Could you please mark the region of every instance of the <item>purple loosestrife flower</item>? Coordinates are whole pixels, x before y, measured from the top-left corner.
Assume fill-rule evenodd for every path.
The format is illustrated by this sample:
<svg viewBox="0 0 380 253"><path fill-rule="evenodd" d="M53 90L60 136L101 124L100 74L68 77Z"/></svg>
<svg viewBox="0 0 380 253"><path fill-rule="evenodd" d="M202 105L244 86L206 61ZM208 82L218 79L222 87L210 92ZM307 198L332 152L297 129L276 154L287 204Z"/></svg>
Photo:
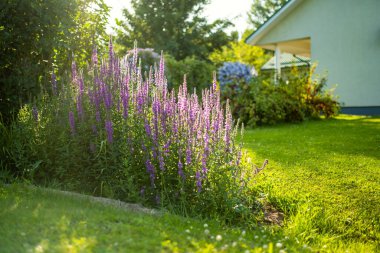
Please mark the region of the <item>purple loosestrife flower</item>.
<svg viewBox="0 0 380 253"><path fill-rule="evenodd" d="M55 97L57 94L57 87L56 76L53 72L51 76L52 92Z"/></svg>
<svg viewBox="0 0 380 253"><path fill-rule="evenodd" d="M92 64L95 66L97 66L98 62L97 49L98 48L94 47L92 55Z"/></svg>
<svg viewBox="0 0 380 253"><path fill-rule="evenodd" d="M180 159L179 158L178 167L178 175L183 179L185 179L185 176L183 170L183 165Z"/></svg>
<svg viewBox="0 0 380 253"><path fill-rule="evenodd" d="M76 103L78 115L83 121L83 116L84 116L83 112L82 99L82 95L80 94L78 94L77 99L77 103Z"/></svg>
<svg viewBox="0 0 380 253"><path fill-rule="evenodd" d="M109 44L109 67L108 72L109 70L108 74L111 76L113 72L114 58L114 54L112 41L112 37L110 37Z"/></svg>
<svg viewBox="0 0 380 253"><path fill-rule="evenodd" d="M110 143L114 142L113 141L113 130L112 121L108 120L105 123L105 127L107 134L107 141Z"/></svg>
<svg viewBox="0 0 380 253"><path fill-rule="evenodd" d="M145 164L147 172L149 173L151 185L153 189L155 185L155 183L154 185L155 177L155 171L154 167L149 159L148 159Z"/></svg>
<svg viewBox="0 0 380 253"><path fill-rule="evenodd" d="M108 87L108 86L105 85L104 88L104 101L105 107L108 111L111 110L112 106L112 94Z"/></svg>
<svg viewBox="0 0 380 253"><path fill-rule="evenodd" d="M225 130L224 141L226 145L226 149L229 153L230 149L230 134L232 126L232 116L230 111L229 102L227 99L226 110L225 128Z"/></svg>
<svg viewBox="0 0 380 253"><path fill-rule="evenodd" d="M237 155L236 164L238 167L240 165L241 157L242 159L242 154L241 150L239 150Z"/></svg>
<svg viewBox="0 0 380 253"><path fill-rule="evenodd" d="M99 122L101 121L101 114L98 108L97 109L97 110L95 114L96 121Z"/></svg>
<svg viewBox="0 0 380 253"><path fill-rule="evenodd" d="M213 78L212 91L215 92L216 92L217 88L216 73L214 70L213 74Z"/></svg>
<svg viewBox="0 0 380 253"><path fill-rule="evenodd" d="M84 84L83 77L81 77L81 79L80 77L78 81L79 83L79 94L82 95L83 95L84 89Z"/></svg>
<svg viewBox="0 0 380 253"><path fill-rule="evenodd" d="M165 67L164 60L163 51L161 51L161 55L159 65L159 73L158 80L156 80L157 84L159 85L157 86L162 86L164 85L165 75L164 77Z"/></svg>
<svg viewBox="0 0 380 253"><path fill-rule="evenodd" d="M165 171L165 167L164 158L162 154L162 152L159 152L158 158L159 160L159 166L161 171Z"/></svg>
<svg viewBox="0 0 380 253"><path fill-rule="evenodd" d="M143 186L140 191L140 196L143 197L145 196L145 188L146 190L145 186Z"/></svg>
<svg viewBox="0 0 380 253"><path fill-rule="evenodd" d="M145 121L144 125L147 136L150 138L152 137L151 128L148 120L146 118Z"/></svg>
<svg viewBox="0 0 380 253"><path fill-rule="evenodd" d="M189 142L188 146L187 144L186 155L186 164L189 165L190 165L192 160L191 158L192 154L191 149L191 143Z"/></svg>
<svg viewBox="0 0 380 253"><path fill-rule="evenodd" d="M156 199L155 197L156 203L158 206L161 202L161 200L160 195L156 194Z"/></svg>
<svg viewBox="0 0 380 253"><path fill-rule="evenodd" d="M198 192L199 194L202 190L202 182L201 175L199 171L196 171L196 176L195 174L196 180L196 184Z"/></svg>
<svg viewBox="0 0 380 253"><path fill-rule="evenodd" d="M73 61L72 64L71 68L72 74L72 81L75 82L76 82L77 78L77 69L75 61Z"/></svg>
<svg viewBox="0 0 380 253"><path fill-rule="evenodd" d="M141 87L137 94L137 110L138 114L142 114L143 113L143 109L144 101L143 96L141 91Z"/></svg>
<svg viewBox="0 0 380 253"><path fill-rule="evenodd" d="M37 107L34 105L32 109L33 120L34 119L37 123L39 116L39 115Z"/></svg>
<svg viewBox="0 0 380 253"><path fill-rule="evenodd" d="M125 82L125 86L123 91L122 92L122 97L123 111L123 115L124 119L127 119L128 115L129 107L129 76L127 76Z"/></svg>
<svg viewBox="0 0 380 253"><path fill-rule="evenodd" d="M69 122L72 135L75 135L75 122L74 115L72 111L70 111L69 114Z"/></svg>
<svg viewBox="0 0 380 253"><path fill-rule="evenodd" d="M206 175L208 171L206 161L207 157L205 153L203 153L202 162L202 171L204 175Z"/></svg>
<svg viewBox="0 0 380 253"><path fill-rule="evenodd" d="M134 72L137 66L138 54L137 44L137 41L134 42L133 56L132 63L132 68Z"/></svg>
<svg viewBox="0 0 380 253"><path fill-rule="evenodd" d="M163 150L164 154L168 155L170 152L170 147L171 141L170 140L164 145Z"/></svg>

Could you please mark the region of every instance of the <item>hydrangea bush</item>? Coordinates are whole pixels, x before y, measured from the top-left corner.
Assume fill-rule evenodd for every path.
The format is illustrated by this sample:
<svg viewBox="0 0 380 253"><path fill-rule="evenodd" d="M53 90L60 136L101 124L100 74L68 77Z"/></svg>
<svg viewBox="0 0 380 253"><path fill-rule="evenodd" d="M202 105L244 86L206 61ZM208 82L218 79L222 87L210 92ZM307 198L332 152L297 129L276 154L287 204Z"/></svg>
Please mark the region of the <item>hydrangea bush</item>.
<svg viewBox="0 0 380 253"><path fill-rule="evenodd" d="M218 70L218 78L221 86L223 87L226 85L233 85L237 87L238 87L240 83L245 82L243 83L247 83L252 79L253 75L256 75L256 72L254 68L242 63L236 62L225 62Z"/></svg>
<svg viewBox="0 0 380 253"><path fill-rule="evenodd" d="M162 54L157 68L152 68L144 75L139 64L137 48L134 49L134 54L122 59L117 58L110 43L108 59L99 60L95 49L93 53L91 66L84 70L78 70L74 61L70 78L57 81L54 75L52 77L51 96L47 96L39 103L26 107L20 112L18 123L14 126L15 144L12 150L17 166L23 175L41 184L51 184L70 189L132 201L138 201L152 206L159 205L186 214L227 217L231 220L240 219L251 215L254 198L246 186L251 178L259 171L248 160L235 140L238 130L237 125L233 121L228 103L222 108L215 76L212 86L208 89L203 90L200 98L194 93L189 95L185 78L177 93L167 88L164 59Z"/></svg>

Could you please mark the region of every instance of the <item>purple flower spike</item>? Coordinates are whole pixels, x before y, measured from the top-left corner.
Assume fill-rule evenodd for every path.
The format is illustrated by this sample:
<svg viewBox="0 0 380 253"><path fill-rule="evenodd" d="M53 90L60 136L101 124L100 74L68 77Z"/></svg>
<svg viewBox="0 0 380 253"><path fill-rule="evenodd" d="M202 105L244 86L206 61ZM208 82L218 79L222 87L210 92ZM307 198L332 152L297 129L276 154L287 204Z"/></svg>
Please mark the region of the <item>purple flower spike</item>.
<svg viewBox="0 0 380 253"><path fill-rule="evenodd" d="M156 204L159 205L161 203L161 199L159 195L157 193L155 200L156 200Z"/></svg>
<svg viewBox="0 0 380 253"><path fill-rule="evenodd" d="M113 141L113 130L112 121L108 120L105 122L105 126L107 134L107 141L110 143L114 142Z"/></svg>
<svg viewBox="0 0 380 253"><path fill-rule="evenodd" d="M183 165L181 161L179 159L178 166L178 172L179 176L183 179L185 179L185 176L183 170Z"/></svg>
<svg viewBox="0 0 380 253"><path fill-rule="evenodd" d="M35 121L38 121L38 116L39 116L37 107L34 105L32 109L32 114Z"/></svg>
<svg viewBox="0 0 380 253"><path fill-rule="evenodd" d="M186 163L187 165L191 164L191 148L188 146L186 150Z"/></svg>
<svg viewBox="0 0 380 253"><path fill-rule="evenodd" d="M217 88L216 73L217 72L213 72L213 85L212 86L213 92L215 92Z"/></svg>
<svg viewBox="0 0 380 253"><path fill-rule="evenodd" d="M57 87L56 76L53 72L51 76L52 91L54 96L58 95L57 94Z"/></svg>
<svg viewBox="0 0 380 253"><path fill-rule="evenodd" d="M196 181L197 179L196 184L198 192L199 194L202 190L202 187L201 176L199 171L197 171L196 174Z"/></svg>
<svg viewBox="0 0 380 253"><path fill-rule="evenodd" d="M77 70L75 61L73 61L72 64L72 81L75 81L77 78Z"/></svg>
<svg viewBox="0 0 380 253"><path fill-rule="evenodd" d="M97 49L98 48L94 47L92 57L92 62L95 67L98 63Z"/></svg>
<svg viewBox="0 0 380 253"><path fill-rule="evenodd" d="M159 158L159 166L161 171L165 171L165 166L164 159L160 151L159 155L158 160Z"/></svg>
<svg viewBox="0 0 380 253"><path fill-rule="evenodd" d="M145 119L145 123L144 125L146 133L149 138L151 138L152 134L151 133L151 128L149 123L147 119Z"/></svg>
<svg viewBox="0 0 380 253"><path fill-rule="evenodd" d="M143 186L140 191L140 196L143 197L144 197L145 193L145 186Z"/></svg>
<svg viewBox="0 0 380 253"><path fill-rule="evenodd" d="M145 164L147 172L149 173L150 180L151 182L151 186L154 187L155 185L154 186L155 176L155 172L154 167L149 159L148 159Z"/></svg>
<svg viewBox="0 0 380 253"><path fill-rule="evenodd" d="M82 99L82 95L80 94L78 94L77 101L77 109L78 115L83 121L83 112Z"/></svg>

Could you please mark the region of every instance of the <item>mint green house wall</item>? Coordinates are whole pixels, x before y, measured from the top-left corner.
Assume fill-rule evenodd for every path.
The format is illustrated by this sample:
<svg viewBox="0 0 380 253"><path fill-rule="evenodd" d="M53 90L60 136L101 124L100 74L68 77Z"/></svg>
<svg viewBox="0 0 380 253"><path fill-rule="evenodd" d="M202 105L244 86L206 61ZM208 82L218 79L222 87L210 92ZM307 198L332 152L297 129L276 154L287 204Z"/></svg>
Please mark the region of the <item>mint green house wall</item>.
<svg viewBox="0 0 380 253"><path fill-rule="evenodd" d="M334 84L338 84L334 94L339 95L339 99L346 107L367 106L380 106L380 0L303 0L300 4L256 42L257 46L268 44L305 38L310 38L311 46L311 60L318 63L317 73L328 73L328 85L334 88Z"/></svg>

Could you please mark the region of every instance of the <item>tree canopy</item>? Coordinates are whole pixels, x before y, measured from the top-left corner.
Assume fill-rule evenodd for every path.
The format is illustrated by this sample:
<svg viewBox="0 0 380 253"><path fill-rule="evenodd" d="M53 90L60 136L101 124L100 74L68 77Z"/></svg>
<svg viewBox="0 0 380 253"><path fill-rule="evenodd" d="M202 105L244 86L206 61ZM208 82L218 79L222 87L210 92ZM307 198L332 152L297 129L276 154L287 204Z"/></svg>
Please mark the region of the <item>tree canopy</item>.
<svg viewBox="0 0 380 253"><path fill-rule="evenodd" d="M172 55L175 59L180 60L190 56L195 56L201 59L208 59L208 54L217 49L219 49L230 41L237 38L237 32L229 35L224 30L233 24L226 20L217 20L212 23L208 23L205 17L201 16L204 5L209 1L205 0L131 0L133 12L126 9L122 10L125 20L117 22L119 28L118 29L117 43L123 47L122 52L125 52L137 41L138 46L144 48L152 48L158 52L163 51Z"/></svg>
<svg viewBox="0 0 380 253"><path fill-rule="evenodd" d="M80 64L90 59L92 47L96 45L101 46L106 38L105 29L108 13L108 7L102 0L2 0L0 5L0 112L5 120L9 119L12 111L17 111L19 106L32 100L50 81L50 75L56 65L62 71L70 69L73 54Z"/></svg>
<svg viewBox="0 0 380 253"><path fill-rule="evenodd" d="M237 41L231 41L228 45L224 46L219 50L217 50L210 54L209 58L212 62L218 66L222 66L224 62L238 62L250 65L250 66L254 66L255 70L259 71L263 64L270 59L270 57L262 48L254 46L249 45L245 43L245 40L248 35L252 33L252 30L246 30L243 34L241 40Z"/></svg>
<svg viewBox="0 0 380 253"><path fill-rule="evenodd" d="M253 30L255 30L274 14L277 10L281 8L288 0L253 0L250 11L248 13L249 21L252 25Z"/></svg>

